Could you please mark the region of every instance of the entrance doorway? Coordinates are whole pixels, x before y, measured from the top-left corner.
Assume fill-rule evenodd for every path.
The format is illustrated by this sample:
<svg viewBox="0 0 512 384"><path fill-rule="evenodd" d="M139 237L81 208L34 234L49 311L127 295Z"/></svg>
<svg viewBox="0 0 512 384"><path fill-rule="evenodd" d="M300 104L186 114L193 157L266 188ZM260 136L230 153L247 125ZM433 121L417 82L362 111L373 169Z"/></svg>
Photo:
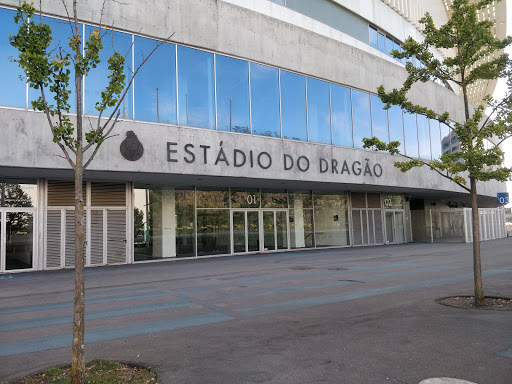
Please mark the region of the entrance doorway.
<svg viewBox="0 0 512 384"><path fill-rule="evenodd" d="M0 272L20 270L34 269L34 246L35 242L34 225L35 208L10 208L8 209L0 209Z"/></svg>
<svg viewBox="0 0 512 384"><path fill-rule="evenodd" d="M385 210L386 235L386 239L388 243L405 243L404 226L404 214L403 210Z"/></svg>
<svg viewBox="0 0 512 384"><path fill-rule="evenodd" d="M274 251L284 249L288 249L289 240L288 227L288 211L285 209L269 210L271 209L254 209L238 210L232 210L232 235L233 253L242 253L255 252Z"/></svg>

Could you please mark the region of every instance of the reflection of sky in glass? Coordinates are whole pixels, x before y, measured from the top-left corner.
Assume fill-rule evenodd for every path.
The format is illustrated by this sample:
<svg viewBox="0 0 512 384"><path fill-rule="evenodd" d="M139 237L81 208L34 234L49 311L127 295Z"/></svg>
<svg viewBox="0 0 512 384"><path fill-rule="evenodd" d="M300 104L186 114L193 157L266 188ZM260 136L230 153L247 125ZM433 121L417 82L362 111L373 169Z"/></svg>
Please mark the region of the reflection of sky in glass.
<svg viewBox="0 0 512 384"><path fill-rule="evenodd" d="M370 94L356 90L352 90L353 113L354 121L354 143L356 148L363 148L363 144L362 139L371 137L370 103Z"/></svg>
<svg viewBox="0 0 512 384"><path fill-rule="evenodd" d="M440 127L440 123L436 120L429 120L430 130L431 143L432 159L434 160L439 159L442 153L441 136Z"/></svg>
<svg viewBox="0 0 512 384"><path fill-rule="evenodd" d="M241 60L220 55L216 55L216 62L217 111L217 124L219 130L230 131L244 133L250 133L249 112L249 107L248 62Z"/></svg>
<svg viewBox="0 0 512 384"><path fill-rule="evenodd" d="M151 57L143 64L134 80L135 119L140 120L176 124L177 120L176 105L176 83L175 60L175 44L164 43L154 51ZM136 69L157 45L158 41L137 36L136 35L134 43L134 65Z"/></svg>
<svg viewBox="0 0 512 384"><path fill-rule="evenodd" d="M352 126L352 115L350 93L350 89L339 85L331 84L331 96L332 118L332 128L333 144L348 147L353 147Z"/></svg>
<svg viewBox="0 0 512 384"><path fill-rule="evenodd" d="M251 89L251 102L252 134L267 136L280 137L279 95L278 69L254 63L250 63Z"/></svg>
<svg viewBox="0 0 512 384"><path fill-rule="evenodd" d="M215 129L214 78L213 53L206 52L182 46L178 46L178 89L179 123L181 125L204 128Z"/></svg>
<svg viewBox="0 0 512 384"><path fill-rule="evenodd" d="M430 139L430 135L428 118L422 115L418 115L417 117L418 131L419 151L420 158L426 160L431 160Z"/></svg>
<svg viewBox="0 0 512 384"><path fill-rule="evenodd" d="M416 122L416 115L414 114L404 113L405 149L406 155L417 158L419 157L418 150L418 138Z"/></svg>
<svg viewBox="0 0 512 384"><path fill-rule="evenodd" d="M372 136L376 137L380 140L387 143L389 139L388 134L388 115L387 110L383 109L384 105L377 95L371 95L371 101L372 107L371 111L372 113Z"/></svg>
<svg viewBox="0 0 512 384"><path fill-rule="evenodd" d="M386 37L386 53L391 56L391 52L394 48L394 44L392 40L388 37Z"/></svg>
<svg viewBox="0 0 512 384"><path fill-rule="evenodd" d="M0 12L0 51L2 54L0 58L0 71L2 74L2 82L0 88L0 105L9 107L26 108L26 85L24 73L17 63L10 62L9 57L16 58L19 54L17 49L11 46L9 42L9 34L16 35L19 25L15 25L14 18L16 12L11 10L1 9ZM21 75L23 80L19 79Z"/></svg>
<svg viewBox="0 0 512 384"><path fill-rule="evenodd" d="M402 109L398 106L392 106L388 111L389 121L389 125L390 141L399 141L401 146L397 147L402 154L404 151L404 137L403 116Z"/></svg>
<svg viewBox="0 0 512 384"><path fill-rule="evenodd" d="M371 27L369 27L369 42L371 46L378 49L378 35L377 30Z"/></svg>
<svg viewBox="0 0 512 384"><path fill-rule="evenodd" d="M329 85L327 82L315 79L307 78L307 91L308 113L308 119L309 141L331 144L330 118L329 91Z"/></svg>
<svg viewBox="0 0 512 384"><path fill-rule="evenodd" d="M100 35L102 39L103 48L100 52L100 62L96 68L91 70L85 80L85 84L84 113L90 115L99 115L99 111L96 110L96 103L101 101L101 92L104 91L108 84L109 66L108 60L116 51L126 57L124 72L126 76L125 81L125 88L131 78L132 60L131 52L132 35L115 31L105 31L101 30ZM132 88L130 88L119 109L121 119L132 119ZM86 25L84 39L87 39L97 27ZM112 107L107 107L101 116L108 117L114 108Z"/></svg>
<svg viewBox="0 0 512 384"><path fill-rule="evenodd" d="M307 141L306 112L305 87L305 80L304 76L285 71L281 71L281 102L282 124L282 136L283 138Z"/></svg>
<svg viewBox="0 0 512 384"><path fill-rule="evenodd" d="M59 52L59 46L62 50L62 55L69 53L73 56L74 54L68 44L72 33L70 25L68 21L45 17L41 17L41 22L47 24L50 26L52 33L52 41L47 51L47 52L51 52L49 56L53 59ZM70 113L76 113L76 96L74 78L74 69L72 59L69 68L71 70L68 90L72 91L69 95ZM39 89L38 89L29 88L29 109L32 102L42 95ZM45 97L48 104L55 105L54 94L50 94L49 88L45 86ZM39 23L39 16L37 16L34 21ZM79 24L80 31L82 31L82 25Z"/></svg>
<svg viewBox="0 0 512 384"><path fill-rule="evenodd" d="M386 38L384 34L378 33L378 46L380 51L384 53L386 53L385 42Z"/></svg>

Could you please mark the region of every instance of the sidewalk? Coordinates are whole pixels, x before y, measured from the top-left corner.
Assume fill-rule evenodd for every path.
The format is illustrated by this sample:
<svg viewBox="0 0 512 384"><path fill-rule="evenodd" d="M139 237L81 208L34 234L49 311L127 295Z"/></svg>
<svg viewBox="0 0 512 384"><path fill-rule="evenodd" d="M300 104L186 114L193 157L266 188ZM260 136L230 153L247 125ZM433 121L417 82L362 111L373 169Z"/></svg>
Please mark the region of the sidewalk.
<svg viewBox="0 0 512 384"><path fill-rule="evenodd" d="M86 360L96 358L134 362L152 367L163 383L405 383L414 384L431 377L451 377L481 384L510 384L512 380L512 312L453 309L436 304L434 299L449 295L467 295L472 293L472 257L470 244L415 244L410 245L320 250L87 269L86 274ZM53 271L0 276L0 382L70 362L73 271ZM486 296L512 296L512 238L482 243Z"/></svg>

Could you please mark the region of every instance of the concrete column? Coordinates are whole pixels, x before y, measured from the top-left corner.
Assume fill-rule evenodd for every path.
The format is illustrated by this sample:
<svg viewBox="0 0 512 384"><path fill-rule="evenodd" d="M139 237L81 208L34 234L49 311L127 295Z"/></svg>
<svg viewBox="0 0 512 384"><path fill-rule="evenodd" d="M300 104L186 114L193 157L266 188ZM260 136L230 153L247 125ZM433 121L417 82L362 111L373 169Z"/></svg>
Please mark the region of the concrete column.
<svg viewBox="0 0 512 384"><path fill-rule="evenodd" d="M153 254L156 257L168 258L172 257L176 257L176 228L175 205L175 192L174 188L161 190L161 198L158 207L155 200L153 224L154 225Z"/></svg>
<svg viewBox="0 0 512 384"><path fill-rule="evenodd" d="M301 248L305 247L304 224L304 218L303 203L302 196L299 194L295 195L294 193L293 197L294 201L294 206L293 210L294 216L294 231L295 245L297 248Z"/></svg>

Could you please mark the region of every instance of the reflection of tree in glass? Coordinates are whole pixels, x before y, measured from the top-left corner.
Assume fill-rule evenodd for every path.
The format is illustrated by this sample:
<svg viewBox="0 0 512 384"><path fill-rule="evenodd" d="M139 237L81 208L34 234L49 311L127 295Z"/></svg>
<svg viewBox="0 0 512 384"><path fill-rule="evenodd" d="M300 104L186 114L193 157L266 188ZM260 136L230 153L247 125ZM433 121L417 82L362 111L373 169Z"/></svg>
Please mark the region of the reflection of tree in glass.
<svg viewBox="0 0 512 384"><path fill-rule="evenodd" d="M3 206L14 207L33 207L32 201L29 195L23 191L22 187L18 184L2 184L3 193L2 200ZM26 212L7 212L8 232L7 230L8 241L11 235L24 234L30 231L31 227L31 221L30 223L31 214Z"/></svg>
<svg viewBox="0 0 512 384"><path fill-rule="evenodd" d="M144 214L142 210L138 208L134 207L134 232L135 240L136 242L140 242L144 241Z"/></svg>
<svg viewBox="0 0 512 384"><path fill-rule="evenodd" d="M250 129L246 126L235 126L232 128L232 132L241 133L250 133Z"/></svg>

